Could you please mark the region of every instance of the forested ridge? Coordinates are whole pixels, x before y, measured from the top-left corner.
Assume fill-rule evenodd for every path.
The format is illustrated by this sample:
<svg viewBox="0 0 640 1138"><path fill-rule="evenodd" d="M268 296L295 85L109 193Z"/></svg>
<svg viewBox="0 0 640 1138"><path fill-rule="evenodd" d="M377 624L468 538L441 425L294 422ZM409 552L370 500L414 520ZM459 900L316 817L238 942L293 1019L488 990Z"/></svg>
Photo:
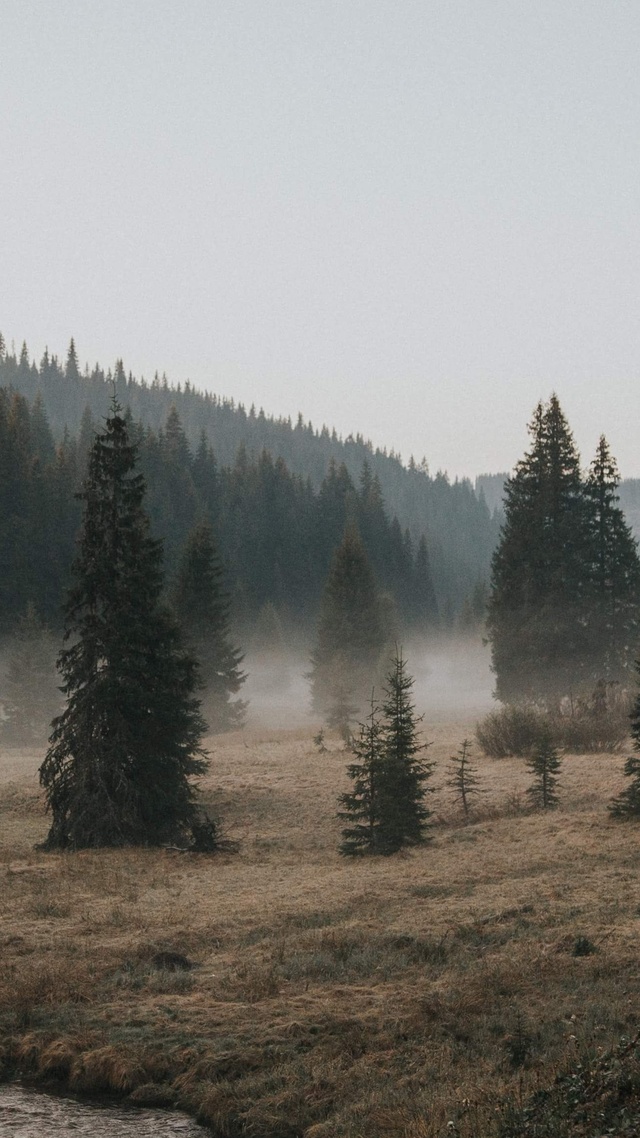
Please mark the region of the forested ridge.
<svg viewBox="0 0 640 1138"><path fill-rule="evenodd" d="M94 425L102 425L113 391L143 435L142 463L149 482L151 518L165 542L169 569L173 565L188 522L195 521L201 503L194 499L192 466L203 474L206 454L214 459L220 499L217 522L222 555L232 566L248 549L272 540L265 531L274 531L268 501L280 498L276 528L280 527L285 548L262 580L235 580L236 600L252 608L255 601L278 600L278 591L290 598L290 586L268 578L281 576L284 561L296 560L285 572L311 576L304 602L316 598L334 546L339 540L337 514L351 508L354 490L366 494L363 478L371 483L388 520L395 533L393 542L378 541L370 553L383 587L389 588L389 577L405 575L409 544L415 560L424 536L440 619L450 622L479 583L487 579L499 527L483 500L479 501L469 480L450 482L445 474L430 475L426 462L403 464L398 454L371 446L360 434L343 439L325 425L319 429L301 419L275 418L222 397L197 391L190 383L172 385L157 374L151 382L128 375L121 361L111 370L81 368L73 341L64 362L46 352L40 362L31 361L26 344L18 354L0 343L0 386L25 397L39 420L48 424L55 448L64 445L67 463L83 464ZM344 502L323 531L304 536L287 524L294 501L304 514L303 502L339 497ZM156 485L161 452L177 424L180 437L173 449L174 480L171 487ZM303 528L316 525L312 510L308 510ZM179 463L183 464L181 491L177 490ZM179 495L187 490L187 509ZM399 553L398 529L405 553Z"/></svg>

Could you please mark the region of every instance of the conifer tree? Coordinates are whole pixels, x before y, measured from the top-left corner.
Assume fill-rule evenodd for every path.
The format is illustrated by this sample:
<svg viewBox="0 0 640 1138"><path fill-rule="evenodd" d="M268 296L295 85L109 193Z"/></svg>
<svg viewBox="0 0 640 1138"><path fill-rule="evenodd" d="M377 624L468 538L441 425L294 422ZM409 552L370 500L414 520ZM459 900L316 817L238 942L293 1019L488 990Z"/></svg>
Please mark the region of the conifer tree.
<svg viewBox="0 0 640 1138"><path fill-rule="evenodd" d="M67 705L53 724L50 745L39 774L52 818L46 849L159 844L181 840L198 822L191 776L202 773L207 765L200 741L205 727L195 693L198 680L196 661L184 650L177 625L160 602L163 585L161 545L151 538L143 504L145 489L143 477L136 471L137 452L129 437L127 423L114 396L104 431L95 438L83 494L84 512L75 583L66 606L66 646L58 658Z"/></svg>
<svg viewBox="0 0 640 1138"><path fill-rule="evenodd" d="M588 508L589 542L591 561L591 587L589 621L591 640L593 680L618 681L628 678L636 656L640 634L640 563L636 541L618 504L617 489L620 479L615 459L611 454L606 438L602 435L585 483L585 495Z"/></svg>
<svg viewBox="0 0 640 1138"><path fill-rule="evenodd" d="M72 336L68 349L65 373L67 378L77 382L80 376L78 358L74 338Z"/></svg>
<svg viewBox="0 0 640 1138"><path fill-rule="evenodd" d="M241 671L242 653L231 644L229 628L229 602L223 586L223 570L216 550L211 525L202 522L189 535L183 554L173 592L173 604L188 646L199 661L204 692L204 708L210 728L214 733L224 732L241 726L246 712L246 702L231 699L240 689L246 677Z"/></svg>
<svg viewBox="0 0 640 1138"><path fill-rule="evenodd" d="M624 767L624 775L631 780L628 785L612 802L609 808L612 815L619 819L640 818L640 754L635 753L627 757Z"/></svg>
<svg viewBox="0 0 640 1138"><path fill-rule="evenodd" d="M365 722L361 723L359 734L351 740L351 748L355 761L348 765L347 772L353 784L352 790L341 795L340 802L343 808L338 816L348 824L343 828L340 853L346 856L350 855L373 854L380 852L381 823L380 810L380 783L383 765L382 731L379 708L372 690L369 713Z"/></svg>
<svg viewBox="0 0 640 1138"><path fill-rule="evenodd" d="M527 767L535 776L534 783L527 789L527 795L532 805L536 808L546 809L555 807L558 803L558 772L561 767L561 760L558 750L552 744L550 738L543 738L535 748Z"/></svg>
<svg viewBox="0 0 640 1138"><path fill-rule="evenodd" d="M446 784L454 790L454 799L460 802L465 818L468 819L470 814L470 800L474 795L482 792L479 788L479 780L477 776L477 770L470 761L471 742L466 738L461 745L456 755L451 757L451 775Z"/></svg>
<svg viewBox="0 0 640 1138"><path fill-rule="evenodd" d="M38 392L31 409L31 435L34 455L43 466L54 461L55 455L55 446L41 393Z"/></svg>
<svg viewBox="0 0 640 1138"><path fill-rule="evenodd" d="M531 449L519 463L505 490L505 521L493 562L487 626L491 643L497 698L508 701L522 699L555 699L589 680L590 657L588 626L588 603L590 572L588 517L577 450L555 394L546 407L539 403L529 429L532 439Z"/></svg>
<svg viewBox="0 0 640 1138"><path fill-rule="evenodd" d="M2 737L11 744L24 746L46 740L51 720L60 710L62 701L56 669L56 647L52 633L39 617L33 604L29 603L25 612L19 620L12 641L9 655L3 702L5 717L2 723Z"/></svg>
<svg viewBox="0 0 640 1138"><path fill-rule="evenodd" d="M414 591L413 622L418 629L423 631L432 629L438 625L438 607L434 588L430 561L426 539L423 533L420 539L416 553L414 572Z"/></svg>
<svg viewBox="0 0 640 1138"><path fill-rule="evenodd" d="M382 706L381 742L382 760L379 784L379 851L390 855L405 846L423 843L426 839L430 813L425 804L425 796L429 788L426 784L432 773L433 764L420 757L426 751L426 745L420 742L418 729L423 717L415 715L415 707L411 698L413 679L406 671L402 650L397 650L387 677Z"/></svg>
<svg viewBox="0 0 640 1138"><path fill-rule="evenodd" d="M322 597L316 645L312 658L311 684L313 709L322 716L325 722L337 725L344 731L348 731L351 715L347 708L359 709L363 701L365 691L370 688L378 673L385 645L385 632L381 602L373 574L360 536L354 525L346 529L342 542L335 552ZM335 724L336 715L343 717L341 723Z"/></svg>

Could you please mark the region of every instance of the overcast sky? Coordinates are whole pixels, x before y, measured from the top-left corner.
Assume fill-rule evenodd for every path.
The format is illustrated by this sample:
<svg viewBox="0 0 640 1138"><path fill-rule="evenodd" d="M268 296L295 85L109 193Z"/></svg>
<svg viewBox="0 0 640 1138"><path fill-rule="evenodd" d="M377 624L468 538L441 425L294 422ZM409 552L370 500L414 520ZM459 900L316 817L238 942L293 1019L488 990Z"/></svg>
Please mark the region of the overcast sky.
<svg viewBox="0 0 640 1138"><path fill-rule="evenodd" d="M640 476L640 3L636 0L54 0L0 0L0 329L7 339L63 354L73 334L82 361L110 364L120 355L135 374L161 372L245 402L357 433L459 475L510 468L526 447L525 426L537 399L557 390L587 463L603 430L626 476Z"/></svg>

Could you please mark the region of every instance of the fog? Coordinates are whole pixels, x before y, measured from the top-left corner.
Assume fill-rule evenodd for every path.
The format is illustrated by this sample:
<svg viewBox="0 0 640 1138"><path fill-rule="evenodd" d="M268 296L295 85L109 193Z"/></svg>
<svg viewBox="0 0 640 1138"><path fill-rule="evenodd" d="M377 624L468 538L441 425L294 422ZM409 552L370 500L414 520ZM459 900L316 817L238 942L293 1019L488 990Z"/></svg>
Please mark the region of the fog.
<svg viewBox="0 0 640 1138"><path fill-rule="evenodd" d="M414 677L414 696L417 713L424 713L427 719L467 719L471 716L484 714L492 705L493 677L490 668L490 651L478 636L451 635L438 637L428 642L408 643L403 647L408 673ZM259 652L247 652L243 666L248 676L241 693L242 698L248 700L247 727L280 730L319 726L321 718L311 710L309 682L305 675L310 669L310 653L263 649Z"/></svg>
<svg viewBox="0 0 640 1138"><path fill-rule="evenodd" d="M430 720L467 718L485 713L492 705L493 677L490 668L490 652L478 636L451 635L402 645L409 674L414 677L414 698L417 712ZM249 649L242 664L247 678L238 696L248 703L246 727L273 730L316 728L321 725L319 716L312 711L309 678L311 648L287 650L276 646ZM23 683L11 722L6 718L11 702L11 686L8 682L8 663L15 645L8 641L0 654L0 742L10 746L42 746L46 744L51 716L60 712L59 679L51 661L38 674L30 673L29 682Z"/></svg>

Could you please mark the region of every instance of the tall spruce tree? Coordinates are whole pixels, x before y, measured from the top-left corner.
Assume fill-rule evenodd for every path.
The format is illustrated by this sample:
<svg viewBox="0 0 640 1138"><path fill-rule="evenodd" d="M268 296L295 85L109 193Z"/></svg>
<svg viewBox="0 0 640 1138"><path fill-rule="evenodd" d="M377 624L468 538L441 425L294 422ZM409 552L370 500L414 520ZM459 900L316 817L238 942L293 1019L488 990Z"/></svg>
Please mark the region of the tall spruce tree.
<svg viewBox="0 0 640 1138"><path fill-rule="evenodd" d="M231 699L240 689L246 677L241 670L243 654L231 644L229 625L229 602L224 588L222 568L215 545L212 528L208 523L201 523L190 534L184 549L173 592L173 605L187 643L200 665L204 697L204 709L210 729L216 734L242 726L247 705L241 699Z"/></svg>
<svg viewBox="0 0 640 1138"><path fill-rule="evenodd" d="M50 849L132 845L155 845L182 839L198 822L191 776L202 773L207 766L200 742L205 727L195 693L198 681L196 661L184 650L178 627L160 600L163 584L161 545L151 538L143 504L145 489L143 477L136 471L137 451L130 439L127 423L114 396L104 432L95 438L90 457L88 478L83 491L84 512L78 557L75 564L76 581L66 607L66 646L58 659L68 705L53 723L50 745L39 774L53 820L45 846Z"/></svg>
<svg viewBox="0 0 640 1138"><path fill-rule="evenodd" d="M312 657L311 684L313 709L328 723L348 735L349 725L379 673L385 649L385 633L383 608L374 577L359 532L352 524L346 530L342 541L335 552L322 597L315 650Z"/></svg>
<svg viewBox="0 0 640 1138"><path fill-rule="evenodd" d="M406 846L421 844L426 840L430 813L425 804L425 796L430 787L426 786L434 765L423 757L427 746L420 741L418 729L423 717L416 715L411 696L414 680L407 672L401 649L396 652L384 689L385 697L382 703L381 745L382 759L378 793L379 825L378 847L381 853L391 854Z"/></svg>
<svg viewBox="0 0 640 1138"><path fill-rule="evenodd" d="M505 486L505 522L493 561L487 625L496 677L496 696L505 701L524 699L551 701L589 682L591 661L588 625L591 566L590 553L589 513L581 480L579 456L556 395L552 396L548 405L538 404L529 430L533 444Z"/></svg>
<svg viewBox="0 0 640 1138"><path fill-rule="evenodd" d="M640 563L636 541L618 504L617 490L620 479L615 459L611 454L606 438L601 436L585 485L585 495L588 507L589 541L591 561L591 592L589 610L593 681L624 681L630 677L640 641Z"/></svg>

